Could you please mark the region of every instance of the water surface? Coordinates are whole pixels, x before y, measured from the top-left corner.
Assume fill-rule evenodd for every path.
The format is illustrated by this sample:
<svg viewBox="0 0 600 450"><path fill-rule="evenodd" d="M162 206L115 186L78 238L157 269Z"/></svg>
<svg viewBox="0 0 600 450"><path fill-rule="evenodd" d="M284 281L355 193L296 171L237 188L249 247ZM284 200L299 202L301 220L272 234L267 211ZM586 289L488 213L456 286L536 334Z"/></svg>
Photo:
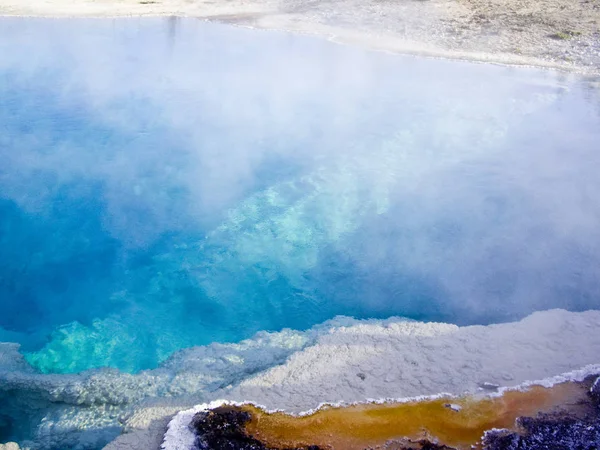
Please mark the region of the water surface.
<svg viewBox="0 0 600 450"><path fill-rule="evenodd" d="M261 330L304 329L340 314L364 318L392 316L466 324L484 324L517 319L533 311L557 307L578 310L600 307L600 100L597 90L579 79L550 72L384 55L336 45L317 39L175 19L67 20L0 19L0 341L20 342L29 362L43 372L75 372L105 365L132 372L154 367L178 349L213 342L236 342Z"/></svg>

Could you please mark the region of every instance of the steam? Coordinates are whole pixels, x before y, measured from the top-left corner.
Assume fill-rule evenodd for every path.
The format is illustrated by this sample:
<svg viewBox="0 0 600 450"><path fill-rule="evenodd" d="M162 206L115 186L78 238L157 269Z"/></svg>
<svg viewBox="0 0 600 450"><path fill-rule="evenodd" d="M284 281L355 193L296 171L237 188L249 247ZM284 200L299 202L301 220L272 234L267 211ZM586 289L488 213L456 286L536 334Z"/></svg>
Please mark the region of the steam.
<svg viewBox="0 0 600 450"><path fill-rule="evenodd" d="M49 21L0 19L0 219L13 225L0 229L0 271L19 286L3 287L2 328L29 336L53 332L50 342L39 336L31 341L29 360L45 371L75 371L108 364L132 371L153 366L179 348L210 342L241 339L260 329L305 328L338 314L384 317L392 314L464 324L514 320L535 310L561 307L577 310L600 307L600 236L599 117L582 84L557 79L550 73L374 54L306 38L170 19ZM31 316L17 321L25 297Z"/></svg>

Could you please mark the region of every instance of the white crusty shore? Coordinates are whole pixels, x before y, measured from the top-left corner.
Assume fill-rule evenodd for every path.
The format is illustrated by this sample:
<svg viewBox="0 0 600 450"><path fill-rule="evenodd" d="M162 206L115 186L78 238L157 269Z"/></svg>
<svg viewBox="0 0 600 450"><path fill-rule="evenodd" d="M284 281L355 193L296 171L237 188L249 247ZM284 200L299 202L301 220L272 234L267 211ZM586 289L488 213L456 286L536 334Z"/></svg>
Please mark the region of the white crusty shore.
<svg viewBox="0 0 600 450"><path fill-rule="evenodd" d="M107 369L68 375L36 373L23 359L16 344L0 344L0 397L8 395L11 403L4 406L4 412L23 416L22 420L35 423L34 442L21 447L50 448L69 448L85 441L93 449L96 442L106 442L106 433L114 433L124 426L126 431L106 446L107 450L148 450L160 448L170 419L180 411L218 399L262 405L266 409L298 413L309 411L323 404L364 402L373 399L402 399L446 393L452 395L481 392L482 386L515 387L532 380L563 381L564 377L550 378L600 362L600 311L572 312L557 309L532 314L518 322L481 326L461 327L449 324L416 322L398 318L383 320L358 320L340 317L302 332L289 330L273 333L261 332L251 339L235 344L215 344L181 350L158 368L131 375Z"/></svg>
<svg viewBox="0 0 600 450"><path fill-rule="evenodd" d="M564 381L565 377L551 378L600 362L600 311L572 312L557 309L532 314L518 322L481 326L460 327L452 324L416 322L398 318L383 320L356 320L340 317L303 332L287 330L275 333L261 332L251 339L235 344L215 344L181 350L157 369L144 371L133 375L107 369L68 375L47 375L36 373L23 359L16 344L0 344L0 397L8 395L11 403L4 406L4 412L23 416L22 420L36 424L33 430L34 442L22 448L69 448L86 441L92 449L97 442L106 442L106 433L114 433L124 426L126 431L106 446L106 450L159 450L170 419L180 411L218 399L262 405L266 409L298 413L309 411L323 404L364 402L373 399L405 399L444 393L451 395L482 392L482 386L515 387L532 380Z"/></svg>
<svg viewBox="0 0 600 450"><path fill-rule="evenodd" d="M173 417L168 426L161 449L166 450L190 450L194 444L195 436L189 427L195 414L222 406L241 406L250 404L271 413L277 412L282 410L270 410L262 405L250 402L237 402L226 400L216 400L209 403L200 404L190 409L180 412ZM600 373L600 364L593 364L580 369L540 380L527 381L517 386L501 388L494 392L484 394L490 397L502 396L506 391L517 390L525 390L532 386L542 386L548 388L563 382L580 382L590 375L596 375ZM335 403L323 403L315 408L292 415L300 416L313 414L325 406L344 407L359 404L374 403L378 404L391 403L404 403L418 401L432 400L442 397L456 397L456 395L444 393L433 395L394 399L387 398L383 399L368 399L364 401L348 403L343 401ZM455 406L460 411L460 406L450 405L451 408ZM600 382L599 376L594 385Z"/></svg>
<svg viewBox="0 0 600 450"><path fill-rule="evenodd" d="M503 388L531 384L533 380L544 380L548 384L582 377L599 366L591 366L579 372L571 372L600 362L600 310L575 313L562 310L551 310L532 314L518 322L485 326L460 327L448 324L413 322L400 319L354 321L336 326L335 321L320 329L312 343L291 355L284 363L243 380L239 384L212 392L202 403L209 403L215 399L258 404L268 410L283 410L289 413L309 411L323 404L365 402L374 399L402 399L440 394L451 395L481 392L481 384L491 383ZM153 404L151 408L139 408L129 421L129 431L110 444L107 449L157 448L162 440L169 417L174 414L173 406ZM175 427L171 435L178 433Z"/></svg>
<svg viewBox="0 0 600 450"><path fill-rule="evenodd" d="M482 383L492 383L501 387L516 386L531 380L540 380L599 362L600 336L592 336L600 328L600 311L590 311L583 313L570 313L560 309L531 314L520 322L482 326L459 327L455 325L391 320L358 322L354 325L337 328L319 337L314 345L292 355L285 364L274 367L259 375L243 381L231 391L230 399L255 401L268 407L293 412L309 409L322 402L359 401L366 399L389 398L393 399L443 393L458 394L477 391Z"/></svg>

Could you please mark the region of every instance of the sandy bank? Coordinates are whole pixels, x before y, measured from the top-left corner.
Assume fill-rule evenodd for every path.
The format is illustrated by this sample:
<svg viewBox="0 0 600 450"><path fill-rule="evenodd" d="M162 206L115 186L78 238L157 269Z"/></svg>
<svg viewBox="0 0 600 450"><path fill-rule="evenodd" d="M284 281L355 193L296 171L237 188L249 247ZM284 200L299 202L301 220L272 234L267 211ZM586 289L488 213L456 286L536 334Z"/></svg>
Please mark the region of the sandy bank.
<svg viewBox="0 0 600 450"><path fill-rule="evenodd" d="M332 40L386 51L500 63L532 65L578 71L590 74L600 74L600 6L596 0L584 0L577 2L561 0L405 0L401 2L383 1L340 0L333 2L310 2L295 0L235 0L227 2L168 0L79 0L74 2L66 0L0 0L0 15L71 17L164 16L182 16L216 20L250 27L287 30L324 36Z"/></svg>

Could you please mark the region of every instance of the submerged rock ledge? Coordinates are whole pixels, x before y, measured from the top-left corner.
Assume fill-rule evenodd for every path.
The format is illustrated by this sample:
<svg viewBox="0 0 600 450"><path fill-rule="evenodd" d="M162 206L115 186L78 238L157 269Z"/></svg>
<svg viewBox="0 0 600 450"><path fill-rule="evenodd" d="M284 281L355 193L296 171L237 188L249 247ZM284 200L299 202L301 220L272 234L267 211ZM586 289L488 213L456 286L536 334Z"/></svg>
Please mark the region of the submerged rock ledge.
<svg viewBox="0 0 600 450"><path fill-rule="evenodd" d="M589 375L582 381L568 381L549 387L536 386L506 390L502 394L461 397L441 397L401 403L359 404L342 407L323 407L306 415L292 415L281 412L268 412L261 408L250 404L225 404L195 413L188 428L196 435L190 450L303 450L432 449L464 450L474 448L490 450L560 448L596 449L600 444L600 384L598 375ZM163 447L169 450L185 448L167 441Z"/></svg>

